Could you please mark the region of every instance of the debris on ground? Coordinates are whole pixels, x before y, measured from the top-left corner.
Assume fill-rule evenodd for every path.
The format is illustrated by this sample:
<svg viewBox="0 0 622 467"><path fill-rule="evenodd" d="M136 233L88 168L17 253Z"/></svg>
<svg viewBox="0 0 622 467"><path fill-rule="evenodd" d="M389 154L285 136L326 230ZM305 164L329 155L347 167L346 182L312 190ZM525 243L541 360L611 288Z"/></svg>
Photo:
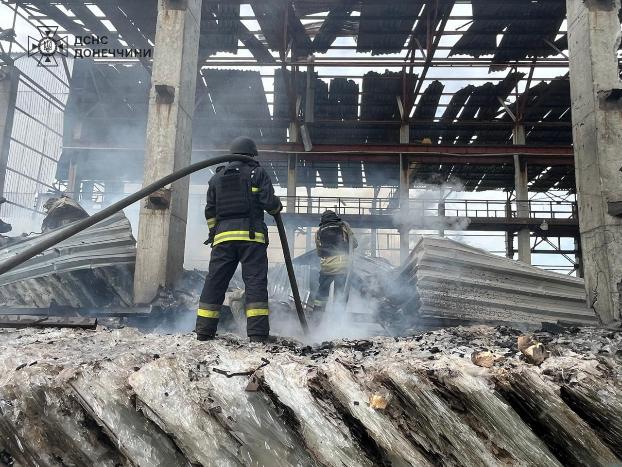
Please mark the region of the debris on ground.
<svg viewBox="0 0 622 467"><path fill-rule="evenodd" d="M486 368L491 368L499 357L493 353L488 351L478 351L480 352L475 352L471 354L471 360L475 365Z"/></svg>
<svg viewBox="0 0 622 467"><path fill-rule="evenodd" d="M133 329L48 329L0 330L0 451L4 463L16 465L295 465L361 466L384 465L619 465L622 459L622 329L572 328L551 332L537 331L519 342L522 350L545 344L551 355L538 366L525 362L517 344L522 332L506 326L453 327L399 338L380 337L354 341L342 340L311 346L284 339L266 345L250 345L246 340L227 334L208 342L198 342L192 334L176 335L145 334ZM472 363L473 353L495 364L481 368Z"/></svg>
<svg viewBox="0 0 622 467"><path fill-rule="evenodd" d="M519 336L517 340L518 349L526 358L528 362L537 365L541 364L551 355L545 348L543 344L534 340L531 336Z"/></svg>

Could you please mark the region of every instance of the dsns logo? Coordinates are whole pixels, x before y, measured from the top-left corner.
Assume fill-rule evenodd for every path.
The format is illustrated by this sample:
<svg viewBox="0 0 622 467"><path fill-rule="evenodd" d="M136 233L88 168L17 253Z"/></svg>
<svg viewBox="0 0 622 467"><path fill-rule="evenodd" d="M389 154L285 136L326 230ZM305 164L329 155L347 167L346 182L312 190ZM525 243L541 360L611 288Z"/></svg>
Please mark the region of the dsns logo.
<svg viewBox="0 0 622 467"><path fill-rule="evenodd" d="M58 27L38 26L37 28L42 37L38 38L28 37L28 56L33 56L37 58L38 66L54 67L59 65L56 59L56 54L67 57L69 52L68 39L65 35L61 37L57 35Z"/></svg>

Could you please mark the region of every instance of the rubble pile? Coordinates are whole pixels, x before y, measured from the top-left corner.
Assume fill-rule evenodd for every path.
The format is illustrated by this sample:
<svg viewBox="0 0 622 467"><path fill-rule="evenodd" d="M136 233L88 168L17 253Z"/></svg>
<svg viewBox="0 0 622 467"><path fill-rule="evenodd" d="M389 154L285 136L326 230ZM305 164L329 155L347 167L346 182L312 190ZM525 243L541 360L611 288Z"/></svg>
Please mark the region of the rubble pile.
<svg viewBox="0 0 622 467"><path fill-rule="evenodd" d="M619 465L622 461L622 329L548 327L553 331L526 335L507 327L476 326L451 328L407 337L327 342L313 347L282 339L273 344L252 344L228 335L211 342L197 342L192 335L141 334L135 330L0 330L0 463L11 465L220 465L316 465L339 466L406 465ZM536 348L544 353L538 366L527 358Z"/></svg>
<svg viewBox="0 0 622 467"><path fill-rule="evenodd" d="M539 325L543 322L595 325L598 321L594 312L587 307L584 284L582 279L545 271L536 267L495 255L452 240L441 238L422 238L416 245L399 274L405 290L413 292L408 298L410 310L420 319L420 323L452 324L463 322L518 323Z"/></svg>

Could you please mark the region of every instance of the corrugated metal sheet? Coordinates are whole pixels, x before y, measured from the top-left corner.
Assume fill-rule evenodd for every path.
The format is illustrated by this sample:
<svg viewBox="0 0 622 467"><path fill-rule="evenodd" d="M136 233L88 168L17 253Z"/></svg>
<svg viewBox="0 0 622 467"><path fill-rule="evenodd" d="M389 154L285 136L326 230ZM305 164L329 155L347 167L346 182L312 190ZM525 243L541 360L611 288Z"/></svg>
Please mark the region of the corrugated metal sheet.
<svg viewBox="0 0 622 467"><path fill-rule="evenodd" d="M242 134L253 138L260 144L272 143L283 140L285 136L285 128L280 128L271 120L268 103L260 73L255 71L216 69L209 69L201 71L207 86L201 98L201 102L193 119L193 143L195 147L226 146L236 137ZM247 123L241 125L242 120Z"/></svg>
<svg viewBox="0 0 622 467"><path fill-rule="evenodd" d="M342 31L345 24L348 20L355 6L358 2L355 0L344 0L341 5L339 5L331 9L322 23L319 31L313 41L313 47L315 52L325 53L330 47L335 40L338 34Z"/></svg>
<svg viewBox="0 0 622 467"><path fill-rule="evenodd" d="M473 23L452 48L450 55L462 54L478 57L482 55L494 54L492 61L492 69L496 69L494 65L528 57L537 57L554 55L558 53L544 41L554 42L565 17L565 2L561 0L544 0L528 2L520 0L507 0L503 2L492 2L488 0L472 0L473 16ZM503 35L501 41L497 46L497 35ZM505 65L498 68L503 69Z"/></svg>
<svg viewBox="0 0 622 467"><path fill-rule="evenodd" d="M427 1L421 13L420 18L414 30L413 35L425 49L432 45L428 43L428 31L430 31L432 35L438 28L451 14L455 1L453 0L436 0L438 1L431 2Z"/></svg>
<svg viewBox="0 0 622 467"><path fill-rule="evenodd" d="M454 141L457 135L453 125L454 121L457 119L458 115L475 89L475 85L469 85L457 91L454 95L446 108L444 113L440 120L440 124L443 128L441 134L443 144L453 144Z"/></svg>
<svg viewBox="0 0 622 467"><path fill-rule="evenodd" d="M230 3L220 2L216 4L210 3L204 3L201 10L201 19L200 56L211 55L218 52L238 53L238 42L240 26L240 5Z"/></svg>
<svg viewBox="0 0 622 467"><path fill-rule="evenodd" d="M365 74L363 78L361 112L361 120L400 120L400 115L396 97L403 95L402 74L398 72L392 72L387 70L382 74L371 71ZM414 89L411 87L407 89L407 94L412 94Z"/></svg>
<svg viewBox="0 0 622 467"><path fill-rule="evenodd" d="M422 95L414 111L413 118L415 121L412 126L411 135L411 139L418 142L424 138L430 138L433 143L436 143L438 139L438 132L437 125L433 124L441 97L443 91L445 86L440 81L436 80L431 82Z"/></svg>
<svg viewBox="0 0 622 467"><path fill-rule="evenodd" d="M378 2L374 1L362 2L360 11L357 47L357 52L370 52L374 55L397 53L403 49L417 19L423 4L422 0L410 0L405 1Z"/></svg>
<svg viewBox="0 0 622 467"><path fill-rule="evenodd" d="M130 306L132 302L133 274L136 254L135 240L132 235L130 223L123 213L118 213L59 244L6 273L0 276L0 306L21 307L38 307L47 308L53 303L57 305L83 308L113 306ZM0 249L0 261L19 253L52 233L30 238Z"/></svg>
<svg viewBox="0 0 622 467"><path fill-rule="evenodd" d="M328 114L329 118L355 120L358 116L358 99L359 87L357 83L352 80L348 80L344 78L335 78L330 81L329 92L329 105Z"/></svg>

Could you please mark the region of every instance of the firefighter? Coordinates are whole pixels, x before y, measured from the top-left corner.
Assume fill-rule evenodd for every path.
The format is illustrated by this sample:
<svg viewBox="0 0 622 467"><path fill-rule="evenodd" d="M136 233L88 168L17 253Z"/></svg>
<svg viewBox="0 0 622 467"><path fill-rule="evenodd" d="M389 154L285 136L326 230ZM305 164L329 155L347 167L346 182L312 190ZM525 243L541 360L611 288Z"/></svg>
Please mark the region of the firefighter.
<svg viewBox="0 0 622 467"><path fill-rule="evenodd" d="M343 293L350 264L350 252L359 245L348 224L340 219L334 211L326 210L322 215L315 239L318 254L320 258L320 270L319 285L314 304L314 311L323 312L327 303L331 284L334 283L334 292L335 296Z"/></svg>
<svg viewBox="0 0 622 467"><path fill-rule="evenodd" d="M275 195L273 186L268 175L258 162L247 162L235 161L218 168L209 183L205 213L210 233L207 243L212 245L209 269L201 296L197 315L196 330L198 340L209 340L215 337L220 313L229 283L240 262L242 266L242 275L245 285L245 305L247 320L247 334L251 341L264 342L269 338L269 313L267 283L268 261L267 257L268 233L264 218L264 210L274 216L283 209L280 199ZM256 157L258 153L254 140L238 136L231 145L231 153Z"/></svg>

